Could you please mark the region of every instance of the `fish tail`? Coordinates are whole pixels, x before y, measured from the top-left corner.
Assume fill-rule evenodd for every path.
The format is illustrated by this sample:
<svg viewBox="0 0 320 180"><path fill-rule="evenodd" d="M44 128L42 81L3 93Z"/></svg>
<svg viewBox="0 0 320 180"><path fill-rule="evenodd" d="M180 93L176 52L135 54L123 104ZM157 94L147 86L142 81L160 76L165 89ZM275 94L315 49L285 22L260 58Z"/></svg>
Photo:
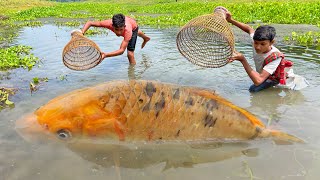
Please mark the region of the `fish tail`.
<svg viewBox="0 0 320 180"><path fill-rule="evenodd" d="M271 130L265 129L265 132L261 134L263 135L261 136L268 137L272 137L273 139L287 142L292 142L305 143L305 141L297 137L281 131L275 130Z"/></svg>

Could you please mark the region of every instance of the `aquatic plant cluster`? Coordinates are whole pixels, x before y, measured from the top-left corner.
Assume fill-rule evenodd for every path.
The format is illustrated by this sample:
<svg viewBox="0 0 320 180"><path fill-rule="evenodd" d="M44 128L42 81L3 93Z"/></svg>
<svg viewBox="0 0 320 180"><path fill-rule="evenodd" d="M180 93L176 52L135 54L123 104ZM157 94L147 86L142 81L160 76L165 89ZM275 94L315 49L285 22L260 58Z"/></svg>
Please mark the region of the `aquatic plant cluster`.
<svg viewBox="0 0 320 180"><path fill-rule="evenodd" d="M242 3L236 2L223 4L220 2L197 2L175 3L169 3L153 4L141 6L135 5L130 3L126 4L114 4L103 2L58 3L54 6L46 7L36 7L16 13L10 19L14 21L20 21L33 20L37 18L49 17L68 18L86 18L103 19L112 17L113 14L121 12L125 14L134 16L139 22L139 24L146 25L173 26L183 25L191 19L200 15L211 13L215 6L222 5L229 9L239 21L248 23L259 20L265 23L294 24L312 24L316 25L320 20L320 2L318 1L302 3L289 1L287 2L265 1L267 2L256 2Z"/></svg>
<svg viewBox="0 0 320 180"><path fill-rule="evenodd" d="M32 48L28 46L18 45L17 46L13 46L5 48L0 48L0 70L6 70L15 68L19 68L21 67L30 70L34 67L33 66L40 62L39 58L34 56L31 52ZM13 107L14 103L13 102L9 100L9 96L13 95L16 92L10 89L1 87L0 90L0 110L1 110L6 107Z"/></svg>
<svg viewBox="0 0 320 180"><path fill-rule="evenodd" d="M293 32L292 31L291 36L288 36L284 37L284 40L290 42L294 42L292 43L298 42L298 44L305 46L317 46L319 50L320 48L320 32L316 32L310 31L306 33L301 33Z"/></svg>
<svg viewBox="0 0 320 180"><path fill-rule="evenodd" d="M40 61L39 58L34 56L31 52L31 50L32 48L28 46L19 45L17 46L13 46L6 48L1 48L0 51L0 70L5 70L10 69L23 67L29 70L33 69L31 68Z"/></svg>

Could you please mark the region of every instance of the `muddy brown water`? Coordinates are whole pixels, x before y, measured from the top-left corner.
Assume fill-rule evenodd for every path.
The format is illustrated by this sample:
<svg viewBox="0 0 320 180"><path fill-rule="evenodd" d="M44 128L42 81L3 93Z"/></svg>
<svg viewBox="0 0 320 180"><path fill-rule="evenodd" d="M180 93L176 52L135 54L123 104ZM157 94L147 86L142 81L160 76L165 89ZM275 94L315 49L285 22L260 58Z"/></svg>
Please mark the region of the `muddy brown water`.
<svg viewBox="0 0 320 180"><path fill-rule="evenodd" d="M71 28L65 27L59 27L48 24L37 28L23 28L14 43L31 46L35 55L41 58L42 63L30 71L19 69L13 70L5 74L0 86L15 87L20 90L11 100L15 102L15 108L2 110L0 114L0 179L10 180L21 179L168 179L300 179L320 179L320 173L320 123L319 119L320 115L320 51L299 46L288 45L278 42L277 47L286 54L287 58L295 63L294 72L305 77L309 81L310 86L300 91L295 91L279 89L269 89L261 93L254 94L248 93L248 87L252 84L239 62L235 62L218 69L208 69L197 67L190 63L180 55L176 47L175 39L178 29L174 28L161 29L145 27L140 28L153 39L141 50L140 46L142 41L138 38L136 50L137 66L128 65L126 54L120 56L107 59L93 69L86 71L74 71L67 68L63 65L61 58L62 49L70 39ZM97 84L103 82L118 79L140 79L155 80L189 86L195 86L214 90L222 96L237 105L246 109L256 115L271 128L282 130L306 140L307 144L280 144L270 139L257 140L242 142L229 142L189 144L179 142L163 143L113 143L87 142L70 145L45 142L38 144L26 141L15 132L15 121L22 116L33 111L54 97L72 90ZM106 35L90 36L103 50L108 51L116 50L120 46L121 39L110 33ZM48 82L42 83L37 91L31 94L29 90L29 83L34 77L49 78ZM248 58L252 58L252 47L245 40L237 42L236 49L246 54Z"/></svg>

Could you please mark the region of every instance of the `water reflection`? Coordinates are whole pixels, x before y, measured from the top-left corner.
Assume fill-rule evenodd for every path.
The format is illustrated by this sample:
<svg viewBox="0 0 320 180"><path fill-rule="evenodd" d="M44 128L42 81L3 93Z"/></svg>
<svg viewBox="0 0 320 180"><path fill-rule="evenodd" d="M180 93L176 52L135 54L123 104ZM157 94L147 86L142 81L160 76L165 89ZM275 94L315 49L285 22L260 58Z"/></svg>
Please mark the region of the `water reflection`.
<svg viewBox="0 0 320 180"><path fill-rule="evenodd" d="M194 165L212 162L217 162L242 156L255 157L258 155L258 148L250 148L248 143L242 142L225 143L215 142L209 143L185 144L180 142L174 143L164 143L157 144L153 143L139 144L121 144L95 143L91 141L89 142L80 142L68 144L68 148L84 159L102 166L107 167L115 166L127 168L139 169L162 163L164 163L164 167L163 170L182 167L187 168L193 167Z"/></svg>
<svg viewBox="0 0 320 180"><path fill-rule="evenodd" d="M277 122L281 119L282 113L278 111L280 106L285 105L298 105L304 102L305 102L305 98L301 91L297 91L285 89L277 88L269 88L263 92L253 93L251 93L250 98L250 103L252 107L258 107L267 112L268 112L269 115L271 119Z"/></svg>
<svg viewBox="0 0 320 180"><path fill-rule="evenodd" d="M133 65L129 64L128 69L128 79L141 79L144 73L147 69L151 67L151 58L147 56L149 55L143 54L142 55L142 59L135 65Z"/></svg>

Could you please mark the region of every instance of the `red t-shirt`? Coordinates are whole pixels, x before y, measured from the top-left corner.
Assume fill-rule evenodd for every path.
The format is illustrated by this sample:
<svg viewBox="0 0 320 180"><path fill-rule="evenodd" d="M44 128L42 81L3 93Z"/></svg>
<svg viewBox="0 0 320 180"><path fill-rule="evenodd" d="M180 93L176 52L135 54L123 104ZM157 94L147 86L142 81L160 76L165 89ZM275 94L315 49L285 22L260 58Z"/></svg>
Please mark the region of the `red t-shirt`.
<svg viewBox="0 0 320 180"><path fill-rule="evenodd" d="M124 32L121 36L125 37L124 38L124 40L129 41L131 39L132 35L132 31L136 29L138 25L137 24L135 20L133 18L126 16L125 19L125 28ZM108 28L109 29L114 32L114 27L112 25L112 19L109 19L104 21L104 27Z"/></svg>

